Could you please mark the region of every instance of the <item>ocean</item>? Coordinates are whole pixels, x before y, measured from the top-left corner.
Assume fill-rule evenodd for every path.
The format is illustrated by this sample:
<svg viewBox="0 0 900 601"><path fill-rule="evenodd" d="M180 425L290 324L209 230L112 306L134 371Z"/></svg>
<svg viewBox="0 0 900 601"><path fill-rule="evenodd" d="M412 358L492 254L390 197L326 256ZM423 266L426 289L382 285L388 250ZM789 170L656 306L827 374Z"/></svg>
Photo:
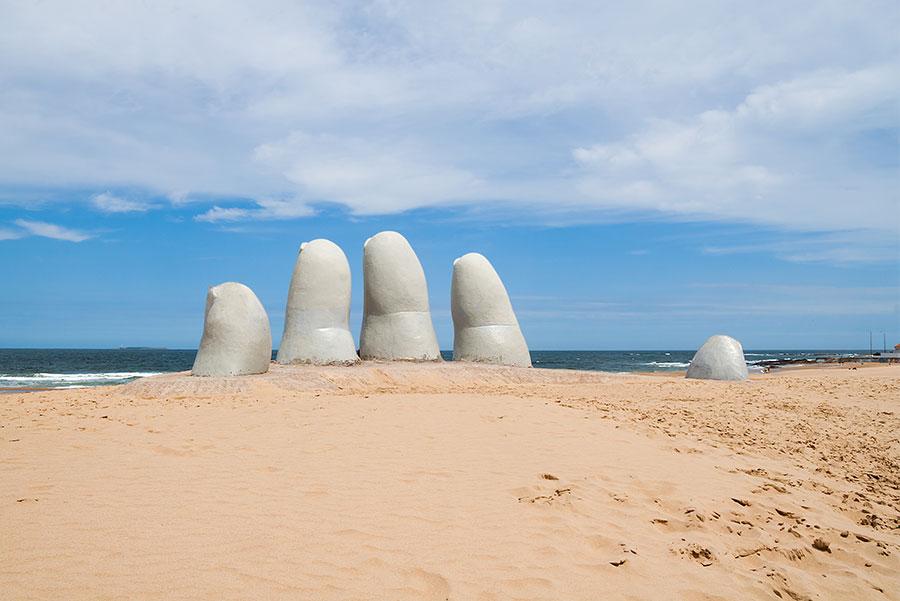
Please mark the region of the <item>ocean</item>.
<svg viewBox="0 0 900 601"><path fill-rule="evenodd" d="M190 370L197 350L127 348L123 349L0 349L0 390L59 388L76 388L124 383L134 379L163 373ZM682 371L687 368L694 352L682 350L662 351L531 351L534 368L569 369L614 372L637 372ZM850 357L865 354L865 351L833 350L747 350L744 355L751 371L760 371L773 365L821 361L825 358ZM443 351L444 360L452 360L452 351Z"/></svg>

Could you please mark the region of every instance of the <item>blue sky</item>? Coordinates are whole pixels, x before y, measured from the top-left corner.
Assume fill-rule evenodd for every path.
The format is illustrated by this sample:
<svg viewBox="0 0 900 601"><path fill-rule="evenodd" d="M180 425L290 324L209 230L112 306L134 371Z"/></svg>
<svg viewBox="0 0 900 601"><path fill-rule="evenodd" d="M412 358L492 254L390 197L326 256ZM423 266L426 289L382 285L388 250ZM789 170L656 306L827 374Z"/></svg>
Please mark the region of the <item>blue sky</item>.
<svg viewBox="0 0 900 601"><path fill-rule="evenodd" d="M322 236L342 245L354 271L353 329L358 331L361 306L361 242L382 228L406 234L423 261L440 345L450 349L449 284L452 259L472 250L487 255L504 279L532 349L696 348L712 332L731 333L749 348L861 348L870 329L900 343L900 7L891 2L726 5L719 3L630 3L625 7L586 2L475 2L203 3L0 3L0 346L197 346L207 286L231 279L251 285L268 309L277 345L290 273L300 242Z"/></svg>

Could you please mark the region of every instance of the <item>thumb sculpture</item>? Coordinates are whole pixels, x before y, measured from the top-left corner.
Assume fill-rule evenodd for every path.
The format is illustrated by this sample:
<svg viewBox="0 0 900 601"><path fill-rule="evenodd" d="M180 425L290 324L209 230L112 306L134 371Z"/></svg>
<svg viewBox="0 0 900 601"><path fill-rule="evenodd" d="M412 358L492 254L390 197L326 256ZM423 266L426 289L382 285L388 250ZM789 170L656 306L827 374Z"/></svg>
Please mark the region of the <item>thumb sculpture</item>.
<svg viewBox="0 0 900 601"><path fill-rule="evenodd" d="M454 327L454 360L481 362L524 367L531 367L530 354L503 283L488 259L477 253L470 253L454 260L451 290L451 310Z"/></svg>
<svg viewBox="0 0 900 601"><path fill-rule="evenodd" d="M351 364L358 361L355 344L349 329L349 320L351 289L350 268L345 255L339 246L328 240L318 239L302 244L293 272L288 296L284 332L277 356L278 363L337 364Z"/></svg>
<svg viewBox="0 0 900 601"><path fill-rule="evenodd" d="M694 355L686 374L686 378L721 380L745 380L748 376L748 371L741 343L735 339L725 335L714 335L709 338Z"/></svg>
<svg viewBox="0 0 900 601"><path fill-rule="evenodd" d="M197 376L226 376L263 373L268 371L271 358L272 345L269 321L263 306L251 289L241 283L227 282L209 289L207 296L203 334L191 373Z"/></svg>
<svg viewBox="0 0 900 601"><path fill-rule="evenodd" d="M440 361L439 349L430 314L426 279L420 262L406 239L398 232L386 231L369 238L364 245L364 312L360 340L360 358L365 359L423 361Z"/></svg>

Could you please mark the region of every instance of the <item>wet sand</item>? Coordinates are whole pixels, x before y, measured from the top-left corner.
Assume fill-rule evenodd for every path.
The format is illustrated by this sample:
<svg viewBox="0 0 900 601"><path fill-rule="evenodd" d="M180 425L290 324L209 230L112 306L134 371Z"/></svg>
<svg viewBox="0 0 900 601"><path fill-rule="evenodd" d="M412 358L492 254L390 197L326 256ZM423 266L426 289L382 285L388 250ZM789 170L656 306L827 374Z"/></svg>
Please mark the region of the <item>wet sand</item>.
<svg viewBox="0 0 900 601"><path fill-rule="evenodd" d="M0 417L0 599L249 599L900 599L900 366L781 370L740 383L688 381L676 375L626 375L452 364L367 364L349 368L279 367L262 376L210 379L177 374L147 378L124 386L2 395Z"/></svg>

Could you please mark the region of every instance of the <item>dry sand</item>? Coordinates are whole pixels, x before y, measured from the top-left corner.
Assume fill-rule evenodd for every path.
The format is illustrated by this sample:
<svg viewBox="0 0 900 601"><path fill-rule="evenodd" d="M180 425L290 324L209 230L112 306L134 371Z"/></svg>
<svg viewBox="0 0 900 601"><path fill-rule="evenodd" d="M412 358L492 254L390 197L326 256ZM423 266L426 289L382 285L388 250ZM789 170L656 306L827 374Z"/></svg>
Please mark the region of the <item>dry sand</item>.
<svg viewBox="0 0 900 601"><path fill-rule="evenodd" d="M0 596L4 599L849 599L900 599L900 367L783 371L740 383L689 381L677 376L618 375L449 364L367 364L348 368L273 367L271 374L225 379L192 378L184 374L160 376L117 387L5 395L0 400Z"/></svg>

